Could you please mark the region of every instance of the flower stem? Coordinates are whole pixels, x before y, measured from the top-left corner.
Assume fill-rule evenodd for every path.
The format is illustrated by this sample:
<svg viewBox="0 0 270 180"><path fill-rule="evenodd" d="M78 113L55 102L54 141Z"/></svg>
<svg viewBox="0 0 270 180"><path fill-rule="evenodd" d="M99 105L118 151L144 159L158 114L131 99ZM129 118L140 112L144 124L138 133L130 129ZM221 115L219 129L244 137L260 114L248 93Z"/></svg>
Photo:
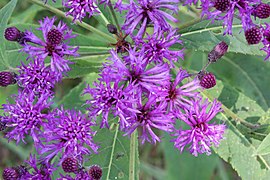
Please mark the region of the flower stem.
<svg viewBox="0 0 270 180"><path fill-rule="evenodd" d="M120 26L117 18L114 10L112 6L112 4L110 0L108 7L109 5L109 9L111 13L111 14L116 25L118 30L121 31L121 27Z"/></svg>
<svg viewBox="0 0 270 180"><path fill-rule="evenodd" d="M84 22L81 22L77 20L76 19L75 23L80 26L98 35L99 35L111 43L117 42L116 41L116 39L109 35L103 32L88 24ZM70 21L73 21L73 17L71 15L67 16L66 16L64 12L60 10L49 5L45 4L42 2L38 0L27 0L39 6L43 7L56 14L64 18L65 18Z"/></svg>
<svg viewBox="0 0 270 180"><path fill-rule="evenodd" d="M136 150L137 146L135 145L137 145L136 140L137 142L137 132L136 130L131 134L130 143L130 151L129 168L129 180L135 180L136 174Z"/></svg>

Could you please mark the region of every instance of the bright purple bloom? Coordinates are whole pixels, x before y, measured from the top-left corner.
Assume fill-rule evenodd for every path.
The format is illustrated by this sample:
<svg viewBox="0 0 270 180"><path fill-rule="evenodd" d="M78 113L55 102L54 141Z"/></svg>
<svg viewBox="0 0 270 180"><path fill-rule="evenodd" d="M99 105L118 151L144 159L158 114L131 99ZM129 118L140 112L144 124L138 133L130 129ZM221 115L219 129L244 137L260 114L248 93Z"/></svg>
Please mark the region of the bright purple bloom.
<svg viewBox="0 0 270 180"><path fill-rule="evenodd" d="M147 38L143 39L144 40L139 39L139 42L136 42L142 45L141 50L139 51L144 51L145 53L145 57L148 61L150 64L150 62L154 62L155 64L164 63L164 58L168 59L170 62L171 67L175 67L174 66L173 62L178 62L179 58L184 59L184 55L183 50L170 50L169 48L174 45L178 44L182 44L182 40L179 40L180 35L176 35L176 30L171 30L166 34L168 35L164 35L164 32L160 31L156 32L152 36L148 35Z"/></svg>
<svg viewBox="0 0 270 180"><path fill-rule="evenodd" d="M44 111L50 107L51 103L47 102L48 98L48 95L44 93L37 98L35 97L34 93L30 92L27 93L18 91L18 95L14 95L15 104L7 103L9 104L3 104L3 109L5 113L4 121L6 124L6 126L12 128L12 130L8 132L6 136L10 139L15 139L19 143L21 139L25 143L24 139L26 135L30 135L33 139L35 143L41 142L38 137L42 131L41 128L43 126L47 123L46 119L48 116Z"/></svg>
<svg viewBox="0 0 270 180"><path fill-rule="evenodd" d="M82 20L88 13L88 17L90 17L96 14L100 13L98 9L97 2L96 0L64 0L63 3L64 6L70 10L66 13L66 16L71 15L74 17L73 21L77 20L82 21Z"/></svg>
<svg viewBox="0 0 270 180"><path fill-rule="evenodd" d="M165 105L159 102L158 103L159 99L154 95L150 94L149 93L148 100L144 105L142 101L143 101L141 97L139 97L139 101L137 105L137 110L140 112L135 114L137 115L131 117L129 121L133 124L131 126L126 128L125 131L126 131L125 135L130 135L138 128L140 128L141 132L141 134L139 138L141 139L143 144L146 140L147 141L154 144L158 141L159 142L161 141L159 137L154 133L153 129L158 129L167 132L172 132L174 129L174 120L172 114L168 113Z"/></svg>
<svg viewBox="0 0 270 180"><path fill-rule="evenodd" d="M83 155L87 155L91 154L90 148L93 152L97 153L98 146L93 142L93 136L97 133L91 129L94 124L88 119L88 117L80 112L76 112L75 110L64 110L62 106L61 109L56 109L52 112L51 117L48 124L44 127L44 131L42 139L42 144L39 149L41 154L43 154L46 161L48 161L56 155L60 153L61 157L60 163L67 157L72 156L82 161Z"/></svg>
<svg viewBox="0 0 270 180"><path fill-rule="evenodd" d="M223 24L226 28L224 34L232 34L232 28L234 17L237 16L241 19L242 25L244 30L246 30L250 28L254 25L251 18L252 9L252 5L256 4L261 2L261 0L216 0L214 1L204 0L202 4L202 16L205 15L210 18L210 19L223 21ZM215 10L211 12L210 9L212 8L216 9ZM237 15L236 13L238 10L239 14Z"/></svg>
<svg viewBox="0 0 270 180"><path fill-rule="evenodd" d="M43 162L39 162L39 161L34 154L33 157L30 153L30 156L29 161L26 161L33 170L29 171L31 172L23 176L24 179L39 180L50 180L53 178L51 178L53 173L56 169L49 163Z"/></svg>
<svg viewBox="0 0 270 180"><path fill-rule="evenodd" d="M32 61L27 65L26 65L22 63L22 66L18 67L20 68L19 73L16 78L20 87L23 87L25 92L33 92L37 95L41 95L42 93L46 93L50 95L54 94L53 90L54 86L57 81L58 77L58 74L50 69L49 67L45 67L44 64L39 62L38 59L36 59Z"/></svg>
<svg viewBox="0 0 270 180"><path fill-rule="evenodd" d="M216 115L218 113L222 111L221 107L221 103L220 103L215 100L210 107L209 111L208 109L210 104L206 99L203 103L201 100L193 102L193 107L190 107L190 109L185 109L185 113L180 113L179 118L187 124L191 128L187 130L180 129L173 135L177 137L171 141L174 142L174 146L182 152L186 146L190 144L189 149L191 154L197 156L199 152L200 154L205 153L210 156L211 152L210 146L214 145L218 146L223 136L225 129L225 125L223 124L218 125L214 124L208 124Z"/></svg>
<svg viewBox="0 0 270 180"><path fill-rule="evenodd" d="M263 41L264 46L261 50L265 51L267 54L265 60L270 60L270 24L267 24L266 22L266 26L263 30L263 38L262 43Z"/></svg>
<svg viewBox="0 0 270 180"><path fill-rule="evenodd" d="M56 18L49 19L47 16L43 21L39 21L41 27L37 29L43 32L44 41L37 37L33 32L29 31L25 31L25 38L30 41L24 44L23 52L24 51L29 54L29 56L34 58L36 57L40 60L44 61L46 57L51 57L51 70L59 73L66 72L70 70L69 64L73 63L65 58L68 56L79 56L76 52L78 49L78 47L73 47L68 45L70 39L75 37L77 35L72 35L72 31L68 28L66 24L60 21L56 27L54 24Z"/></svg>
<svg viewBox="0 0 270 180"><path fill-rule="evenodd" d="M132 103L136 103L134 99L132 99L131 93L130 93L133 87L131 86L125 88L124 85L120 85L118 82L110 83L111 82L105 80L104 82L100 79L99 83L95 82L93 83L95 87L96 88L92 88L88 85L89 86L85 89L84 94L90 94L92 98L92 99L86 101L86 105L87 104L91 106L88 108L91 117L95 117L101 114L102 114L102 120L100 125L100 129L105 127L109 128L108 120L108 116L111 112L114 116L118 116L120 120L119 119L120 127L121 129L127 126L129 126L129 124L126 119L127 114L131 113L135 110L132 109Z"/></svg>
<svg viewBox="0 0 270 180"><path fill-rule="evenodd" d="M148 65L148 60L145 56L144 51L136 52L132 49L130 49L128 55L122 60L113 49L111 52L111 56L109 60L111 60L113 64L106 65L102 72L101 76L104 78L110 77L112 82L117 80L119 81L128 82L134 86L132 92L139 91L143 91L147 90L152 93L158 85L162 87L170 84L170 75L169 71L170 71L168 64L165 63L157 65L153 67L146 66Z"/></svg>
<svg viewBox="0 0 270 180"><path fill-rule="evenodd" d="M133 0L131 0L129 5L125 7L125 10L129 10L128 11L125 18L126 18L125 22L122 28L127 34L132 34L136 28L138 31L136 37L141 38L143 35L148 25L153 24L154 28L154 32L161 31L168 31L171 27L167 20L170 20L177 23L177 19L172 16L171 14L176 13L178 10L178 5L179 1L177 0L173 0L169 1L165 0L138 0L136 4Z"/></svg>
<svg viewBox="0 0 270 180"><path fill-rule="evenodd" d="M170 85L166 87L166 91L167 95L166 96L166 100L162 102L164 103L171 113L176 113L180 111L180 109L188 109L192 105L192 101L193 101L200 97L198 91L201 87L200 86L200 82L197 77L195 79L185 83L181 86L180 83L184 83L182 81L190 76L189 75L186 70L179 69L175 79Z"/></svg>

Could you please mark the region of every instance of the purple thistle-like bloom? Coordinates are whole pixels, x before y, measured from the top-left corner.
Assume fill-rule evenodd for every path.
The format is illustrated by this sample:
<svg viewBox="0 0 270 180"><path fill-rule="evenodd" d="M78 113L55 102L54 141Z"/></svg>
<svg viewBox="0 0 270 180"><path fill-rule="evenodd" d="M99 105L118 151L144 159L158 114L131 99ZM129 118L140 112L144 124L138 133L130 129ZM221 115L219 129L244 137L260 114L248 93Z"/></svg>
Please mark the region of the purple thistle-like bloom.
<svg viewBox="0 0 270 180"><path fill-rule="evenodd" d="M111 82L105 80L104 82L100 81L99 83L95 82L94 83L95 88L90 88L89 84L88 87L84 90L84 94L90 94L92 98L92 99L86 101L86 104L88 104L91 106L88 108L91 117L95 117L101 114L102 114L102 121L100 125L100 129L105 127L109 128L108 119L109 112L119 117L120 129L124 128L129 125L129 124L126 119L127 115L128 114L133 112L132 105L135 101L132 97L130 91L131 91L133 87L131 86L124 88L124 85L119 85L119 83L118 82L110 83Z"/></svg>
<svg viewBox="0 0 270 180"><path fill-rule="evenodd" d="M166 92L167 90L166 101L162 102L167 106L170 112L173 113L179 112L180 109L186 109L190 108L191 105L192 107L192 101L195 100L200 97L198 90L202 87L200 86L200 82L197 77L193 80L182 85L179 85L183 80L189 77L189 75L186 70L179 69L179 70L174 81L168 86L167 87Z"/></svg>
<svg viewBox="0 0 270 180"><path fill-rule="evenodd" d="M33 170L29 171L32 173L27 173L27 174L23 176L23 179L40 180L49 180L53 179L51 177L53 173L56 169L49 163L43 162L39 162L35 155L32 156L30 153L30 156L29 161L26 161Z"/></svg>
<svg viewBox="0 0 270 180"><path fill-rule="evenodd" d="M37 29L43 32L44 41L37 37L33 32L29 31L25 31L25 37L29 42L25 43L24 46L23 51L29 54L30 57L36 57L40 60L44 60L47 56L51 58L51 70L59 73L66 72L70 70L69 64L73 63L65 58L68 56L79 56L76 52L78 49L78 47L73 47L68 45L70 39L75 37L77 35L72 35L72 31L69 29L65 23L61 22L56 26L54 24L56 18L49 19L47 16L43 21L39 21L41 27Z"/></svg>
<svg viewBox="0 0 270 180"><path fill-rule="evenodd" d="M20 87L23 87L25 92L33 92L37 95L41 95L42 93L46 93L50 95L54 95L53 89L55 84L59 78L57 77L58 75L56 72L52 71L49 67L45 67L44 64L39 62L38 59L34 59L36 60L32 61L27 65L26 65L22 63L22 66L18 67L20 68L19 73L16 78Z"/></svg>
<svg viewBox="0 0 270 180"><path fill-rule="evenodd" d="M161 141L159 137L154 133L153 128L161 130L167 132L172 132L174 128L174 120L172 114L168 113L165 105L159 102L158 101L158 97L152 94L149 94L148 99L148 100L144 105L142 101L143 101L141 97L139 97L139 101L137 105L137 110L140 112L135 114L137 115L131 117L130 121L132 125L131 126L126 128L125 131L126 133L123 135L131 135L137 128L141 128L141 134L139 138L141 139L143 144L146 140L147 141L154 144L158 141L159 142Z"/></svg>
<svg viewBox="0 0 270 180"><path fill-rule="evenodd" d="M116 80L124 82L128 82L134 86L133 91L142 90L147 90L152 93L157 86L165 86L170 84L170 80L169 65L165 63L156 65L153 67L148 66L148 60L145 56L144 51L136 52L132 49L129 49L129 54L123 59L120 58L114 50L111 50L111 56L109 60L111 60L113 64L106 65L102 72L101 77L105 78L109 76L111 79L111 81L116 81Z"/></svg>
<svg viewBox="0 0 270 180"><path fill-rule="evenodd" d="M51 117L48 124L44 128L44 133L42 139L42 144L39 149L40 153L44 155L44 158L47 162L57 154L62 153L60 163L67 157L74 156L72 157L82 160L84 154L91 154L90 148L93 152L97 153L98 146L93 142L93 136L97 133L90 128L94 125L87 117L87 116L81 113L74 110L64 110L62 106L61 109L56 109L52 112Z"/></svg>
<svg viewBox="0 0 270 180"><path fill-rule="evenodd" d="M4 122L5 122L7 127L14 128L5 135L10 139L15 139L19 143L21 139L25 143L24 139L27 134L31 135L35 143L41 142L38 137L42 131L40 127L44 126L47 122L48 115L44 111L50 107L51 103L47 102L48 98L48 94L43 93L37 99L34 94L35 93L29 92L27 93L18 91L18 95L14 95L15 104L3 104L3 109L6 114L3 118Z"/></svg>
<svg viewBox="0 0 270 180"><path fill-rule="evenodd" d="M132 0L131 0L129 5L124 9L128 10L128 11L125 18L126 18L125 22L122 28L127 34L132 34L137 27L138 31L136 37L141 38L143 35L146 29L147 25L152 24L153 24L154 28L154 32L161 31L168 31L171 27L167 20L170 20L177 23L177 19L175 18L170 14L175 13L178 11L178 0L166 1L168 0L140 0L136 1L139 3L136 3ZM168 11L163 11L166 10Z"/></svg>
<svg viewBox="0 0 270 180"><path fill-rule="evenodd" d="M66 13L66 16L71 15L74 17L73 21L77 20L82 21L82 20L88 13L88 17L90 17L96 14L100 13L98 9L97 3L96 0L64 0L63 5L70 10Z"/></svg>
<svg viewBox="0 0 270 180"><path fill-rule="evenodd" d="M260 0L217 0L213 1L205 0L202 4L202 16L205 15L210 18L210 19L223 21L223 24L226 28L224 34L232 34L232 28L234 17L235 16L238 16L241 20L244 31L254 26L254 23L252 22L251 15L253 7L251 6L262 1ZM209 11L212 7L216 10L213 11ZM237 15L236 14L236 13L238 9L239 14Z"/></svg>
<svg viewBox="0 0 270 180"><path fill-rule="evenodd" d="M165 37L164 32L160 31L157 31L159 32L153 34L152 36L148 35L148 37L143 40L139 40L139 42L136 42L142 45L142 50L140 50L145 52L145 57L148 61L149 63L154 62L155 64L164 63L164 58L168 59L170 62L170 66L174 67L173 61L177 62L179 58L184 59L184 55L183 50L184 49L175 51L169 49L172 45L181 44L183 43L179 39L180 35L176 35L176 30L170 30Z"/></svg>
<svg viewBox="0 0 270 180"><path fill-rule="evenodd" d="M217 125L208 123L216 116L216 114L222 111L221 107L221 103L220 103L215 100L208 111L207 110L210 104L209 100L201 101L203 100L193 101L193 107L190 107L190 109L185 109L185 113L180 113L179 118L187 124L191 128L187 130L180 129L173 135L177 137L171 141L174 142L174 146L182 152L186 146L190 144L189 149L191 154L197 156L199 152L200 154L205 153L210 156L211 152L210 146L214 145L218 146L220 141L223 137L224 132L226 128L224 124Z"/></svg>
<svg viewBox="0 0 270 180"><path fill-rule="evenodd" d="M267 24L266 22L266 26L263 30L263 38L262 43L263 41L264 46L261 50L265 51L267 54L265 60L268 60L269 62L270 58L270 24Z"/></svg>

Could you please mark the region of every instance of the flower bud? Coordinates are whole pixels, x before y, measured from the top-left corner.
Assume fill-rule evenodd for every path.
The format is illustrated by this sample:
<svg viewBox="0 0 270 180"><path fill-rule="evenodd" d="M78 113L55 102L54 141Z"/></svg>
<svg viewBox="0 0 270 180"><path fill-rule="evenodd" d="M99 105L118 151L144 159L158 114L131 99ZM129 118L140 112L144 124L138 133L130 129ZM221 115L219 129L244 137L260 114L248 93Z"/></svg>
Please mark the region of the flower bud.
<svg viewBox="0 0 270 180"><path fill-rule="evenodd" d="M200 85L204 88L209 89L215 86L216 84L216 79L214 75L214 74L206 72L199 72L198 77L200 81Z"/></svg>
<svg viewBox="0 0 270 180"><path fill-rule="evenodd" d="M96 165L92 165L89 170L88 173L89 171L89 176L94 180L100 180L102 176L102 170L100 166Z"/></svg>
<svg viewBox="0 0 270 180"><path fill-rule="evenodd" d="M0 131L4 131L6 128L6 123L2 121L0 121Z"/></svg>
<svg viewBox="0 0 270 180"><path fill-rule="evenodd" d="M0 72L0 86L5 87L9 85L17 83L16 82L15 77L15 73L9 72Z"/></svg>
<svg viewBox="0 0 270 180"><path fill-rule="evenodd" d="M78 162L77 159L73 158L69 158L69 157L65 159L62 163L62 168L65 172L69 173L73 172L74 173L78 172L78 171L80 167Z"/></svg>
<svg viewBox="0 0 270 180"><path fill-rule="evenodd" d="M247 41L249 45L257 44L260 43L260 42L262 38L262 33L259 27L253 27L245 31L245 36Z"/></svg>
<svg viewBox="0 0 270 180"><path fill-rule="evenodd" d="M14 180L18 179L20 175L16 168L10 167L6 168L5 168L2 174L3 180Z"/></svg>
<svg viewBox="0 0 270 180"><path fill-rule="evenodd" d="M117 34L117 27L116 29L115 25L111 24L108 24L107 27L108 31L112 34Z"/></svg>
<svg viewBox="0 0 270 180"><path fill-rule="evenodd" d="M21 32L15 27L10 27L6 29L4 34L5 38L9 41L18 41L18 38L19 40L21 36Z"/></svg>
<svg viewBox="0 0 270 180"><path fill-rule="evenodd" d="M208 54L208 59L210 63L215 62L219 59L226 53L228 49L228 45L223 41L221 42L214 47L212 51Z"/></svg>
<svg viewBox="0 0 270 180"><path fill-rule="evenodd" d="M259 5L255 6L251 14L256 17L260 18L261 19L265 19L269 17L270 17L270 5L268 4L260 3Z"/></svg>

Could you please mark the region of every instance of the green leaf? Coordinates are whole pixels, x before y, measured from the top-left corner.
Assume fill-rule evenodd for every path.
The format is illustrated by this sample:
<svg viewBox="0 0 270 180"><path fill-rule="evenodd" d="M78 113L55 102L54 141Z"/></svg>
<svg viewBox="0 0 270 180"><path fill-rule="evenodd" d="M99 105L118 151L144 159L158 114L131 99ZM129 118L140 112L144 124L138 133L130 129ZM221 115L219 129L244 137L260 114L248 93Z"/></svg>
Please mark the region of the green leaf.
<svg viewBox="0 0 270 180"><path fill-rule="evenodd" d="M225 42L229 43L229 47L228 52L239 53L244 54L255 55L266 56L265 52L259 50L264 46L262 44L256 45L248 45L245 38L243 30L242 31L242 26L237 24L233 25L233 36L228 35L224 36L223 33L224 29L221 23L211 23L211 21L205 20L200 22L186 28L180 30L180 34L184 44L183 43L184 48L189 49L204 51L210 52L213 47L221 41L225 41Z"/></svg>
<svg viewBox="0 0 270 180"><path fill-rule="evenodd" d="M17 3L17 0L12 0L5 6L0 10L0 18L1 16L0 27L0 60L2 64L0 67L1 70L5 69L5 66L9 66L9 64L7 62L6 50L5 43L2 43L6 41L3 35L5 30L7 26L8 21Z"/></svg>
<svg viewBox="0 0 270 180"><path fill-rule="evenodd" d="M265 155L270 154L270 135L269 133L266 137L261 143L257 149L256 153L254 154L257 155Z"/></svg>
<svg viewBox="0 0 270 180"><path fill-rule="evenodd" d="M214 89L208 91L204 91L203 94L208 98L212 100L215 96L219 98L217 99L223 103L223 107L224 113L222 113L216 118L226 120L227 129L224 135L225 139L221 141L219 148L215 148L215 150L219 156L232 165L232 166L243 179L267 179L270 174L270 167L269 163L266 158L260 155L256 156L252 156L256 151L256 147L249 140L246 134L237 128L239 123L243 123L243 121L250 122L258 121L261 114L264 114L264 111L252 100L228 86L224 86L219 81L217 85ZM250 131L254 131L251 128Z"/></svg>

